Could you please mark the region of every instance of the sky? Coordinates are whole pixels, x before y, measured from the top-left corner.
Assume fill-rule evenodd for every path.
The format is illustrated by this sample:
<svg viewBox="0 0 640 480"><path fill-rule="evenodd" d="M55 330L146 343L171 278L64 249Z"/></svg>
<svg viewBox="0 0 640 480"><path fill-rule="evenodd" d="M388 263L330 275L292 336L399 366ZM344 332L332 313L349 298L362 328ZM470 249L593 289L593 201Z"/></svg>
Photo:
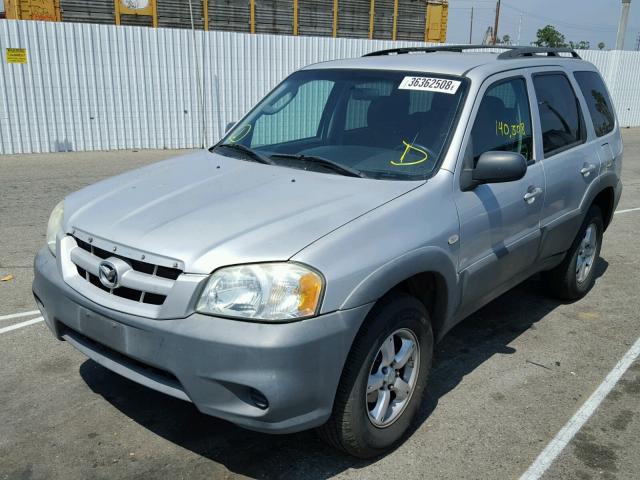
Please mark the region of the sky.
<svg viewBox="0 0 640 480"><path fill-rule="evenodd" d="M502 0L498 35L510 34L513 43L517 40L520 17L522 17L521 44L526 45L535 40L537 30L550 23L569 40L576 42L583 40L591 42L591 48L595 48L599 42L604 42L607 48L614 48L616 39L617 28L621 10L621 0ZM447 43L468 43L469 39L471 7L474 7L473 43L481 43L488 26L493 26L495 12L496 0L449 0L449 14ZM625 42L625 49L635 49L638 35L640 34L640 0L632 0Z"/></svg>

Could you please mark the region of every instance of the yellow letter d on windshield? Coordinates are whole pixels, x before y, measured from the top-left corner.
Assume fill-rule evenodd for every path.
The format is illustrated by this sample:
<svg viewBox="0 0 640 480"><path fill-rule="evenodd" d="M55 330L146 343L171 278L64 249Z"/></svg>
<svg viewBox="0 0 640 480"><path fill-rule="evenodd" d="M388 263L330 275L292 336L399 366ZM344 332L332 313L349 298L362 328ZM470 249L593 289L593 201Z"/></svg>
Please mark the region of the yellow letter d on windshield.
<svg viewBox="0 0 640 480"><path fill-rule="evenodd" d="M392 160L390 163L395 166L410 166L419 164L424 162L428 160L428 153L424 150L414 146L410 144L403 140L402 142L405 146L405 149L398 162ZM406 156L410 150L415 150L413 151L418 152L424 156L417 161L407 162L404 161Z"/></svg>

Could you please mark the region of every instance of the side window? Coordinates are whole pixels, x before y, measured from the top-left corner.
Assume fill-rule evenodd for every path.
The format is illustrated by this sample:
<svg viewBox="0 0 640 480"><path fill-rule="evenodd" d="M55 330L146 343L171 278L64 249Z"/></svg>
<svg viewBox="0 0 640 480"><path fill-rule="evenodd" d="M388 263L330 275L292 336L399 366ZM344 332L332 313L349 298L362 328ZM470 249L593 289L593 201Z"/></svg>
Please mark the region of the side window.
<svg viewBox="0 0 640 480"><path fill-rule="evenodd" d="M535 75L533 80L539 109L542 130L543 148L546 157L576 145L582 143L585 137L579 104L574 91L567 77L560 73Z"/></svg>
<svg viewBox="0 0 640 480"><path fill-rule="evenodd" d="M532 159L532 141L531 115L526 85L526 81L522 78L514 78L498 82L493 85L486 91L479 108L471 134L474 166L482 154L488 151L507 151L521 153L528 161Z"/></svg>
<svg viewBox="0 0 640 480"><path fill-rule="evenodd" d="M334 82L326 80L315 80L304 84L295 92L290 91L284 92L270 107L272 113L266 113L262 115L255 121L254 130L251 142L252 147L268 144L276 144L310 138L317 136L323 112L332 89Z"/></svg>
<svg viewBox="0 0 640 480"><path fill-rule="evenodd" d="M613 130L615 125L615 118L612 104L603 81L598 73L587 71L582 72L575 72L574 75L586 100L596 133L598 137L605 135Z"/></svg>

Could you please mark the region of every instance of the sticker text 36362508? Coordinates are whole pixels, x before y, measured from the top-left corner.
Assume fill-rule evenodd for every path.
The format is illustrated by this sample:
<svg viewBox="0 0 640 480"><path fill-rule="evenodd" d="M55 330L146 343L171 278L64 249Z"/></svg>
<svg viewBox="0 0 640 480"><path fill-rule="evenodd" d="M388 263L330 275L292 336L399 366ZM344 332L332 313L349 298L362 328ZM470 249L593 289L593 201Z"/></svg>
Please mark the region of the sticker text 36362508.
<svg viewBox="0 0 640 480"><path fill-rule="evenodd" d="M442 78L422 77L406 76L399 85L399 89L419 90L437 92L451 94L455 94L460 86L461 82L457 80L453 80Z"/></svg>

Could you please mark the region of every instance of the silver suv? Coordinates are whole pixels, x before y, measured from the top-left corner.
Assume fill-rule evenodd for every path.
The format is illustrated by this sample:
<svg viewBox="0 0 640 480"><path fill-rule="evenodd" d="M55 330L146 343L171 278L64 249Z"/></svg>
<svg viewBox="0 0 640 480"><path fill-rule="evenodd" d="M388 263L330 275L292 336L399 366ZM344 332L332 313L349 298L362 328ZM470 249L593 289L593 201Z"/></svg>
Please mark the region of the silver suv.
<svg viewBox="0 0 640 480"><path fill-rule="evenodd" d="M385 50L360 58L313 65L291 74L210 149L151 165L101 182L70 195L52 211L45 246L36 256L33 288L37 303L53 333L108 369L156 390L193 403L200 411L258 431L283 433L318 427L321 435L333 445L361 458L379 455L399 443L411 426L425 391L435 342L469 314L533 274L543 272L551 293L567 301L581 298L592 287L603 236L621 195L622 140L609 95L597 70L572 51L524 48L467 52L470 46Z"/></svg>

